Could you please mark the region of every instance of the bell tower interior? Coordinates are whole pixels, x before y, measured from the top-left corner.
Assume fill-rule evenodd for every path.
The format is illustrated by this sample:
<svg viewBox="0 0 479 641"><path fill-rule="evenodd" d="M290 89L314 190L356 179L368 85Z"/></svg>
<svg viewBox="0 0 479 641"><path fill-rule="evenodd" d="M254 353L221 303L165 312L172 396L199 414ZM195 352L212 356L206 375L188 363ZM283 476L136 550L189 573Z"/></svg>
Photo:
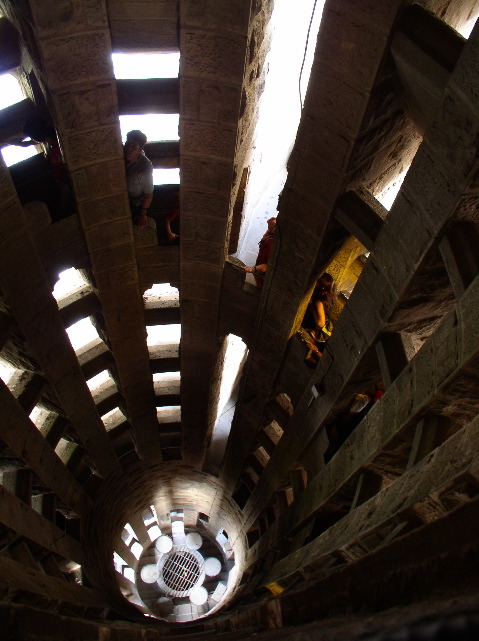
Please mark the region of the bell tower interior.
<svg viewBox="0 0 479 641"><path fill-rule="evenodd" d="M0 0L0 81L13 83L0 100L0 637L6 641L86 641L300 639L315 641L477 639L479 592L479 413L479 49L478 0L177 0ZM133 217L123 146L129 129L148 132L144 152L152 163L154 188L143 226ZM305 333L307 315L324 273L333 278L335 297L321 336ZM278 93L267 103L275 68L270 55L274 48L291 53L292 66L279 62ZM271 217L276 219L265 271L256 256ZM295 20L278 29L276 16L293 5L302 29L294 41ZM159 70L160 57L172 56L174 71ZM47 129L38 137L28 123L42 121ZM120 57L129 58L133 71L119 72ZM142 54L157 56L150 71Z"/></svg>

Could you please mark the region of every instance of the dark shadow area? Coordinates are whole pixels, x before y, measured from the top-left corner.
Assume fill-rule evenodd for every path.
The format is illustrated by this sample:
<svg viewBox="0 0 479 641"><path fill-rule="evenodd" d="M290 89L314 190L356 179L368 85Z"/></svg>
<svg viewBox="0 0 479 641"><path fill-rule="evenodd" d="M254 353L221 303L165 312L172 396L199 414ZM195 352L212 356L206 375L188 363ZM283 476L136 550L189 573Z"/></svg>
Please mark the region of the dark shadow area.
<svg viewBox="0 0 479 641"><path fill-rule="evenodd" d="M64 167L64 179L61 180L53 175L54 172L42 153L10 166L9 170L20 201L22 205L36 201L44 202L49 210L52 223L74 214L75 210L73 195L69 183L66 167Z"/></svg>
<svg viewBox="0 0 479 641"><path fill-rule="evenodd" d="M179 185L172 184L154 186L153 199L147 215L154 219L156 223L158 245L178 244L179 238L172 242L168 241L167 228L167 222L169 218L171 232L179 236L180 232L179 197ZM176 209L178 211L177 215L173 217Z"/></svg>

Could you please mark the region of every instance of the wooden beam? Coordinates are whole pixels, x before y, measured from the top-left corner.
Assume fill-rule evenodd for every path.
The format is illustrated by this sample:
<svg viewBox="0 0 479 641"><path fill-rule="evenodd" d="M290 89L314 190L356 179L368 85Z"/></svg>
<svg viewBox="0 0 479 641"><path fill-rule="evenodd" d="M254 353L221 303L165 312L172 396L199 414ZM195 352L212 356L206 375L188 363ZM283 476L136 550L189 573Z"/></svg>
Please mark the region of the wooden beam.
<svg viewBox="0 0 479 641"><path fill-rule="evenodd" d="M476 224L472 221L462 221L454 224L445 234L439 245L440 250L456 297L460 297L479 272L479 258L477 249L479 245L479 237Z"/></svg>
<svg viewBox="0 0 479 641"><path fill-rule="evenodd" d="M414 506L431 500L440 501L441 493L447 494L453 487L462 485L469 476L473 483L479 483L479 472L475 458L475 454L479 445L479 418L476 418L415 467L407 470L399 479L365 503L354 510L310 543L291 555L281 560L264 579L264 584L283 581L296 572L298 567L311 571L337 550L360 541L379 528L384 528L384 524L391 522L390 541L394 538L391 534L397 525L397 521L406 518ZM364 546L364 555L369 550ZM465 495L464 502L470 498ZM432 510L430 519L434 519Z"/></svg>
<svg viewBox="0 0 479 641"><path fill-rule="evenodd" d="M52 288L30 232L30 226L18 199L6 167L0 162L0 177L3 197L0 208L0 250L2 257L0 264L0 286L22 333L27 340L33 356L56 394L59 401L85 448L90 454L100 473L105 476L120 468L80 369L78 361L60 317L57 304L52 294Z"/></svg>
<svg viewBox="0 0 479 641"><path fill-rule="evenodd" d="M100 310L101 306L97 296L92 290L90 286L86 285L59 300L58 305L61 317L65 327L67 328L77 322L94 314Z"/></svg>
<svg viewBox="0 0 479 641"><path fill-rule="evenodd" d="M374 244L377 237L388 212L372 195L364 191L349 191L343 194L337 201L334 211L334 215L339 222L349 231L351 235L357 238L363 246L370 251L374 248Z"/></svg>
<svg viewBox="0 0 479 641"><path fill-rule="evenodd" d="M17 469L3 472L1 479L1 485L16 497L19 501L28 506L31 506L32 482L33 472L28 469Z"/></svg>
<svg viewBox="0 0 479 641"><path fill-rule="evenodd" d="M82 488L63 464L37 428L23 411L4 383L0 380L0 407L2 411L3 418L0 422L0 436L10 449L32 469L56 495L60 498L80 516L85 516L90 506L90 500Z"/></svg>
<svg viewBox="0 0 479 641"><path fill-rule="evenodd" d="M277 532L272 532L250 552L251 562L259 557L269 547L288 533L300 527L303 523L328 509L336 509L344 503L345 487L356 487L362 470L366 467L379 473L382 465L375 465L375 460L395 460L398 467L406 468L410 464L418 463L419 456L425 456L443 440L449 436L448 426L440 421L433 435L428 429L428 436L416 443L418 437L416 428L418 417L423 416L429 407L437 407L437 403L454 403L454 391L468 365L479 357L479 336L473 331L477 324L476 310L479 306L479 275L464 295L412 360L407 369L402 372L381 399L373 407L331 460L309 484L301 495L277 521ZM402 444L401 456L394 449L387 458L388 448L399 439ZM460 336L467 337L460 355L457 354L456 343ZM272 461L281 451L284 435L272 456ZM436 372L437 358L448 365Z"/></svg>
<svg viewBox="0 0 479 641"><path fill-rule="evenodd" d="M106 607L106 603L101 595L93 589L87 587L76 585L67 581L48 576L43 573L27 567L15 561L4 556L0 556L0 579L9 585L11 589L23 591L39 595L43 598L49 598L61 603L65 602L80 606L99 608Z"/></svg>
<svg viewBox="0 0 479 641"><path fill-rule="evenodd" d="M73 560L81 564L83 563L83 554L80 543L76 541L14 495L4 487L0 485L0 521L19 535L33 541L44 548L69 560Z"/></svg>
<svg viewBox="0 0 479 641"><path fill-rule="evenodd" d="M464 46L465 40L456 30L417 4L404 9L396 31L392 39L391 50L397 72L412 116L420 131L424 132L434 116L446 85Z"/></svg>
<svg viewBox="0 0 479 641"><path fill-rule="evenodd" d="M387 389L407 365L409 361L414 355L415 352L412 338L409 334L396 332L382 334L376 345L376 350L380 366L382 378Z"/></svg>

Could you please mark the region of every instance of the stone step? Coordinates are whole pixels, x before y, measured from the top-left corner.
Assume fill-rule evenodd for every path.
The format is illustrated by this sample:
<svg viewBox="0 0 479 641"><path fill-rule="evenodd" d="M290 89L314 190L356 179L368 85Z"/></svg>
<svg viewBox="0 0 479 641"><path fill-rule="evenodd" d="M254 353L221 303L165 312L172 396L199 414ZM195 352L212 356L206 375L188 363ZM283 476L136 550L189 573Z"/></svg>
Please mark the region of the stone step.
<svg viewBox="0 0 479 641"><path fill-rule="evenodd" d="M176 437L181 433L181 422L170 422L168 423L159 423L160 427L159 431L161 439L166 439Z"/></svg>
<svg viewBox="0 0 479 641"><path fill-rule="evenodd" d="M170 114L179 114L179 78L156 78L154 79L120 79L116 81L119 111L120 115L137 115L153 113Z"/></svg>
<svg viewBox="0 0 479 641"><path fill-rule="evenodd" d="M83 374L87 380L104 370L110 368L114 362L113 357L105 342L98 338L78 350L77 355Z"/></svg>
<svg viewBox="0 0 479 641"><path fill-rule="evenodd" d="M69 327L75 323L101 310L99 299L88 284L75 290L58 301L58 306L63 323L65 327Z"/></svg>
<svg viewBox="0 0 479 641"><path fill-rule="evenodd" d="M27 469L17 469L3 472L1 480L1 485L3 486L19 499L28 505L31 505L32 486L33 474L31 470Z"/></svg>
<svg viewBox="0 0 479 641"><path fill-rule="evenodd" d="M82 462L85 452L84 448L77 444L62 438L61 438L55 450L55 452L69 470L74 474L77 470Z"/></svg>
<svg viewBox="0 0 479 641"><path fill-rule="evenodd" d="M38 571L42 571L40 567L36 561L27 543L23 540L19 540L10 545L8 549L8 553L11 559L15 560L23 565L31 568Z"/></svg>
<svg viewBox="0 0 479 641"><path fill-rule="evenodd" d="M111 380L108 380L96 389L92 391L92 396L100 416L103 416L117 407L123 402L123 398L115 382Z"/></svg>
<svg viewBox="0 0 479 641"><path fill-rule="evenodd" d="M145 321L146 325L157 325L178 324L181 320L179 307L153 307L149 306L145 308Z"/></svg>
<svg viewBox="0 0 479 641"><path fill-rule="evenodd" d="M30 414L40 399L47 383L43 377L35 373L17 370L10 379L8 386L13 395L27 414Z"/></svg>
<svg viewBox="0 0 479 641"><path fill-rule="evenodd" d="M40 431L46 440L52 448L56 447L62 435L69 425L68 420L51 412L47 419L45 420L40 428Z"/></svg>
<svg viewBox="0 0 479 641"><path fill-rule="evenodd" d="M159 373L174 372L179 371L180 367L180 358L176 357L162 358L156 355L154 357L150 357L150 370L152 374Z"/></svg>
<svg viewBox="0 0 479 641"><path fill-rule="evenodd" d="M158 395L157 393L156 397L156 407L178 406L181 402L180 394L164 394Z"/></svg>
<svg viewBox="0 0 479 641"><path fill-rule="evenodd" d="M47 493L33 495L31 498L31 507L37 512L49 521L54 522L55 520L55 514L56 504L57 498L55 494L51 492L45 492Z"/></svg>

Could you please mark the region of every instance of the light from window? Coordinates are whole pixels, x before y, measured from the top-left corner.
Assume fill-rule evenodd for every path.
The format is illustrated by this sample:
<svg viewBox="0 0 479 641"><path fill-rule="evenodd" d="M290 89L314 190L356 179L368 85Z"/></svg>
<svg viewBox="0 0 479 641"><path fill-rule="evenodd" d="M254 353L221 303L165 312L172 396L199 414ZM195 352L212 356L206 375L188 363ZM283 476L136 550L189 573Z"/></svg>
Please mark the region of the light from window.
<svg viewBox="0 0 479 641"><path fill-rule="evenodd" d="M153 181L155 185L161 185L180 184L180 173L179 168L154 168L153 173Z"/></svg>
<svg viewBox="0 0 479 641"><path fill-rule="evenodd" d="M7 73L0 75L0 109L4 109L25 99L18 81L12 74ZM8 145L1 149L2 155L6 166L9 167L15 164L38 154L38 150L34 145L27 147L20 147L13 145Z"/></svg>
<svg viewBox="0 0 479 641"><path fill-rule="evenodd" d="M21 147L13 145L9 145L1 149L2 156L7 167L9 167L13 165L28 159L39 154L34 144L28 147Z"/></svg>
<svg viewBox="0 0 479 641"><path fill-rule="evenodd" d="M120 115L119 118L122 138L125 142L127 133L132 130L140 130L147 136L148 142L169 141L174 141L179 140L179 135L178 131L179 123L179 114L147 114L145 115Z"/></svg>
<svg viewBox="0 0 479 641"><path fill-rule="evenodd" d="M0 75L0 110L24 100L25 97L22 92L19 82L12 74L7 73Z"/></svg>
<svg viewBox="0 0 479 641"><path fill-rule="evenodd" d="M79 271L72 267L72 268L65 270L59 274L59 278L53 290L53 295L57 301L72 293L87 284L85 280Z"/></svg>
<svg viewBox="0 0 479 641"><path fill-rule="evenodd" d="M180 54L178 52L174 53L113 53L112 57L115 79L137 79L160 78L171 78L178 77Z"/></svg>
<svg viewBox="0 0 479 641"><path fill-rule="evenodd" d="M89 343L99 338L98 332L93 325L89 317L87 317L79 321L71 326L66 330L73 348L76 351L80 349Z"/></svg>
<svg viewBox="0 0 479 641"><path fill-rule="evenodd" d="M96 389L105 383L109 382L113 382L113 380L108 371L109 370L104 370L99 373L86 381L91 392Z"/></svg>
<svg viewBox="0 0 479 641"><path fill-rule="evenodd" d="M144 292L143 296L146 307L179 307L179 292L177 288L168 283L158 283L152 285L152 287Z"/></svg>
<svg viewBox="0 0 479 641"><path fill-rule="evenodd" d="M0 358L0 377L7 386L9 382L13 376L16 370L15 368L5 361Z"/></svg>
<svg viewBox="0 0 479 641"><path fill-rule="evenodd" d="M181 334L181 324L172 324L170 325L161 325L147 326L147 346L164 345L178 344L180 342Z"/></svg>

